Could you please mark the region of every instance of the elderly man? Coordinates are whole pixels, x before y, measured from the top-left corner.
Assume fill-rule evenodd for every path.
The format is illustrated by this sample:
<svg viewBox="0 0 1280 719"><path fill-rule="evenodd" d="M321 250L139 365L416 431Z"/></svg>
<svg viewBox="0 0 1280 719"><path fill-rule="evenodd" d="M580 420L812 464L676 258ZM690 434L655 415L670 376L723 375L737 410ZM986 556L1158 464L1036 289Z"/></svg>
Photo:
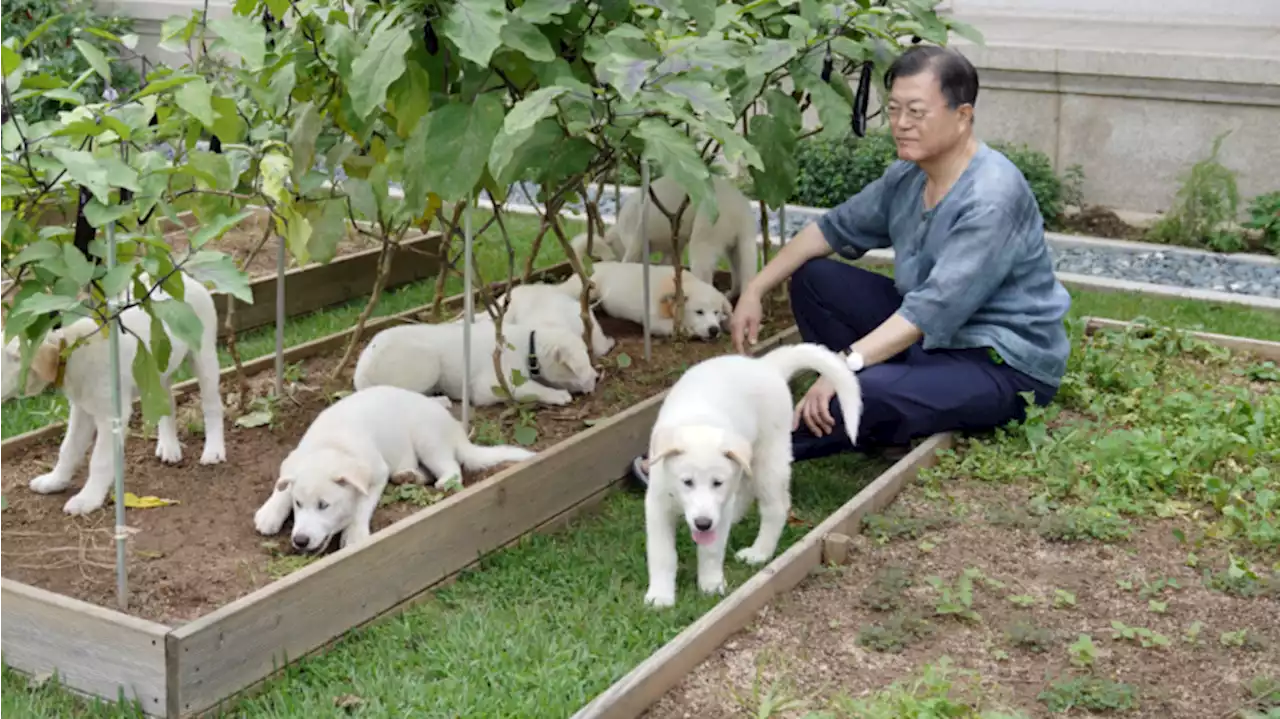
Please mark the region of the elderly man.
<svg viewBox="0 0 1280 719"><path fill-rule="evenodd" d="M791 304L802 338L846 354L850 368L859 374L865 404L855 448L861 451L900 450L913 440L941 431L987 430L1024 418L1027 395L1039 406L1050 403L1064 374L1070 347L1063 319L1070 306L1070 296L1055 277L1039 209L1027 181L1014 164L973 136L974 108L979 86L976 70L958 51L932 46L917 46L902 54L886 72L887 111L899 158L875 181L793 237L745 289L730 320L733 339L739 353L758 340L764 294L788 278ZM795 460L807 460L854 449L845 433L832 386L819 379L796 406L792 436ZM872 249L893 247L895 254L894 280L827 257L833 252L854 260ZM636 479L647 484L647 460L638 457L632 468Z"/></svg>

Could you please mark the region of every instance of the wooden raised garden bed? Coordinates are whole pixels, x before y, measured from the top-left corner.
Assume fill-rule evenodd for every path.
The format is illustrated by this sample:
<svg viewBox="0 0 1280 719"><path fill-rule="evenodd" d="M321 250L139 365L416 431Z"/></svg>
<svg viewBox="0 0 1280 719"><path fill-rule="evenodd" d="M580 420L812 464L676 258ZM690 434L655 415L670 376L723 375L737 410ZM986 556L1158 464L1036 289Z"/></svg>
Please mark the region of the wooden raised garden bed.
<svg viewBox="0 0 1280 719"><path fill-rule="evenodd" d="M553 528L602 499L617 484L632 457L643 450L666 389L692 361L731 351L725 337L719 343L654 341L652 362L645 362L638 326L601 318L618 345L603 361L606 376L593 394L565 407L537 411L537 458L486 477L467 476L465 488L421 508L405 502L387 504L375 514L374 536L362 545L323 556L289 573L277 571L282 553L252 530L252 513L270 492L278 465L328 399L318 386L349 335L341 333L289 349L285 359L301 369L292 401L282 401L278 426L250 428L234 426L235 412L227 414L228 463L207 468L196 464L199 443L185 418L199 415L192 383L177 384L179 428L187 452L179 466L163 466L153 457L153 439L134 436L127 447L128 491L180 501L164 508L128 510L131 598L129 614L112 609L114 590L108 538L114 523L108 507L82 519L60 514L65 495L40 496L26 488L26 482L53 459L66 425L55 425L4 441L6 510L3 514L6 554L0 588L3 599L3 658L7 665L34 676L56 671L64 687L102 698L136 700L148 715L176 717L202 712L253 686L287 664L321 648L349 630L406 607L483 556L531 532ZM476 409L473 422L480 441L490 442L522 420L499 407ZM776 307L762 351L797 338L786 307ZM272 357L246 363L252 386L269 385ZM421 308L369 322L365 334L421 315ZM80 548L60 564L39 553L61 545ZM546 278L563 277L569 268L562 264L541 273ZM223 372L224 393L232 387L230 368Z"/></svg>

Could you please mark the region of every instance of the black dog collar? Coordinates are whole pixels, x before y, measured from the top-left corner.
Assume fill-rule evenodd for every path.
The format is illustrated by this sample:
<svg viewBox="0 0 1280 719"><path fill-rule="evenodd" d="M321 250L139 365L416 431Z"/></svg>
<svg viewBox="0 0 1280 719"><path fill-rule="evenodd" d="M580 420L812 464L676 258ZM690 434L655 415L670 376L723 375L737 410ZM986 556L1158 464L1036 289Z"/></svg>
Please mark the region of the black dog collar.
<svg viewBox="0 0 1280 719"><path fill-rule="evenodd" d="M527 357L527 366L530 376L530 380L542 382L542 377L540 371L540 366L536 351L535 335L535 331L531 330L529 334Z"/></svg>

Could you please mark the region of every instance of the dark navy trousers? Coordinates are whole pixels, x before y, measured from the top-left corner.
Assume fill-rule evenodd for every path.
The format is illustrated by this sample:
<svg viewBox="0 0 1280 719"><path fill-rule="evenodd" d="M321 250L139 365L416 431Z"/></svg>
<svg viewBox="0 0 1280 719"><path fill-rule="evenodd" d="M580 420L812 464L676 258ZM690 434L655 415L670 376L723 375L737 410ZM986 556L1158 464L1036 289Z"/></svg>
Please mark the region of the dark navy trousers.
<svg viewBox="0 0 1280 719"><path fill-rule="evenodd" d="M1034 392L1036 404L1048 405L1057 390L993 359L987 348L926 351L919 341L889 360L858 372L865 407L858 431L857 450L906 445L914 439L945 431L986 431L1025 417L1026 402L1019 393ZM789 293L794 317L803 340L841 351L876 328L896 312L902 300L890 278L828 258L809 260L791 276ZM821 438L812 434L802 420L792 437L795 460L814 459L854 449L846 434L838 399L833 398L830 410L836 424L833 432Z"/></svg>

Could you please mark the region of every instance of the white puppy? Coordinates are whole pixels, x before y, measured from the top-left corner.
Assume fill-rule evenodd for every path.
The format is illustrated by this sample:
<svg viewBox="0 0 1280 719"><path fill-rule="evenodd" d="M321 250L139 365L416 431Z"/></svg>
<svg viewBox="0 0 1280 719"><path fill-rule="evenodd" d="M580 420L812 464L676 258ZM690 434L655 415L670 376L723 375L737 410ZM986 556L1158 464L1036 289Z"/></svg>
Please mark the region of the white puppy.
<svg viewBox="0 0 1280 719"><path fill-rule="evenodd" d="M645 314L643 265L639 263L595 262L590 279L599 291L601 309L610 316L643 324ZM684 297L683 328L692 335L705 340L718 337L732 312L732 306L726 296L709 283L704 282L687 270L680 275ZM653 334L660 336L674 335L675 298L674 268L666 265L652 265L649 270L650 302L648 310ZM562 284L566 293L572 294L580 291L580 278L573 276Z"/></svg>
<svg viewBox="0 0 1280 719"><path fill-rule="evenodd" d="M646 539L649 585L645 603L661 607L674 604L677 568L676 537L678 517L682 515L697 546L698 587L705 593L724 592L723 560L731 528L757 499L762 520L754 544L736 553L737 558L754 566L773 556L790 512L791 427L793 404L787 381L798 371L811 368L833 383L840 401L848 434L855 442L862 409L861 390L855 375L838 355L815 343L781 347L757 359L732 354L706 360L689 369L667 394L651 434L649 482L645 497Z"/></svg>
<svg viewBox="0 0 1280 719"><path fill-rule="evenodd" d="M464 380L463 323L403 325L378 332L360 355L354 371L354 385L357 391L376 385L389 385L424 393L438 391L454 399L460 399ZM556 327L536 327L504 323L503 332L506 344L501 353L501 366L517 400L528 399L551 405L564 405L573 401L570 392L588 393L594 390L598 376L581 335ZM472 327L471 400L476 407L503 401L494 391L500 384L494 369L493 352L497 345L496 328L493 324L481 323ZM513 371L519 371L525 381L514 387Z"/></svg>
<svg viewBox="0 0 1280 719"><path fill-rule="evenodd" d="M29 374L39 378L34 385L29 381L25 391L39 391L49 384L56 384L61 370L61 385L70 407L67 430L53 470L30 481L31 490L44 494L61 492L69 486L89 446L93 443L88 479L81 491L67 501L63 510L70 514L85 514L101 507L112 484L112 421L115 415L111 399L109 343L105 331L94 334L100 327L96 319L85 318L49 333L33 357ZM205 427L205 440L201 464L215 464L225 461L223 413L219 387L220 373L216 342L217 320L216 309L209 291L195 279L183 274L184 298L203 325L200 348L194 351L170 332L171 350L168 366L161 371L162 386L169 392L171 374L189 357L199 386ZM127 428L137 391L131 368L139 338L150 347L151 318L142 308L133 307L120 314L125 330L120 337L120 366L123 412L122 420ZM159 420L156 454L164 463L176 463L182 459L182 448L177 435L172 396L170 414ZM5 346L3 357L3 395L6 399L19 393L18 381L21 359L19 342L16 338ZM64 361L61 349L87 337ZM154 301L170 298L160 289L153 294Z"/></svg>
<svg viewBox="0 0 1280 719"><path fill-rule="evenodd" d="M263 535L276 535L292 512L294 519L290 543L299 551L316 552L325 549L335 534L341 533L341 547L351 546L370 537L370 522L388 481L424 483L428 480L418 465L424 465L436 479L435 488L443 488L450 479L462 480L462 467L476 472L507 462L518 462L533 457L535 453L515 446L476 446L469 441L464 427L448 412L448 398L427 397L408 390L382 386L354 392L319 413L293 451L284 459L272 494L254 516L256 530Z"/></svg>
<svg viewBox="0 0 1280 719"><path fill-rule="evenodd" d="M722 257L727 259L732 273L732 287L728 296L736 298L758 271L757 219L751 201L729 180L718 176L713 179L719 216L713 225L706 213L689 206L680 219L678 234L682 250L687 248L691 272L705 283L712 283L717 265ZM635 191L623 201L616 223L606 230L603 244L598 241L594 245L624 262L642 262L644 247L641 231L642 195ZM651 250L669 257L674 251L670 220L651 198L647 205L645 231L649 237ZM665 176L652 181L651 190L667 211L675 213L687 194L673 178ZM585 237L581 242L585 250Z"/></svg>
<svg viewBox="0 0 1280 719"><path fill-rule="evenodd" d="M515 286L510 292L510 302L504 318L504 323L540 328L547 327L560 327L581 337L584 333L579 291L564 283L554 285L540 283ZM593 310L589 310L591 326L591 350L596 357L604 357L615 344L614 340L605 335L601 328Z"/></svg>

